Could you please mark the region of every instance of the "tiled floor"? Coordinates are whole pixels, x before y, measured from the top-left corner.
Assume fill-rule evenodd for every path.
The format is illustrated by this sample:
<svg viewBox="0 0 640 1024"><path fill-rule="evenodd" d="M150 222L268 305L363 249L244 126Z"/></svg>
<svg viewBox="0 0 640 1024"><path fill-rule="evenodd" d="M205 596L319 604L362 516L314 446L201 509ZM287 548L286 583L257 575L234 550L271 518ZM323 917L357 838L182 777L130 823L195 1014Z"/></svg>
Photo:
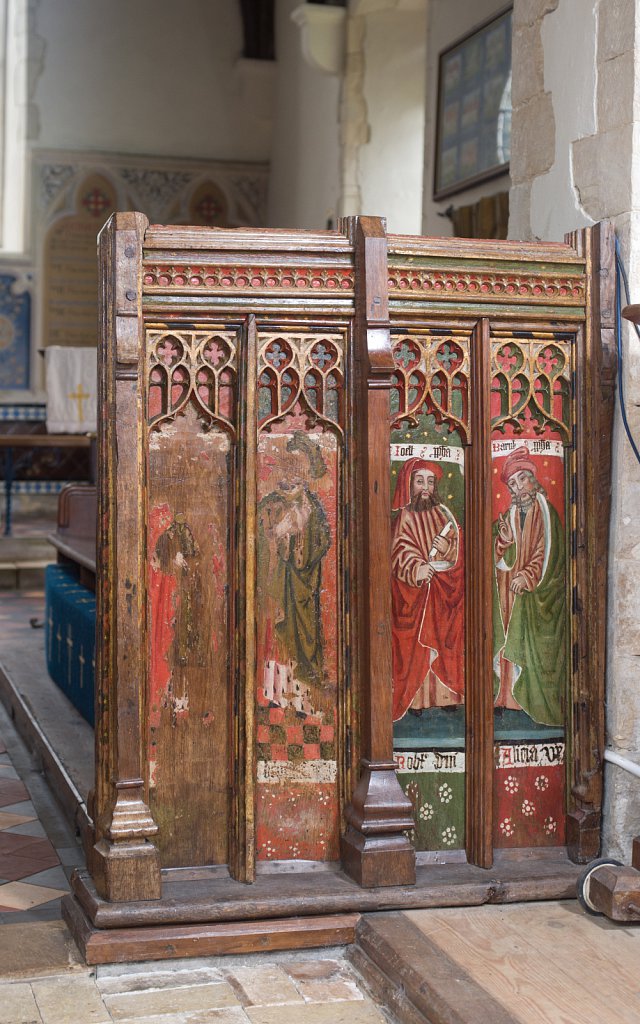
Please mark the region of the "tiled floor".
<svg viewBox="0 0 640 1024"><path fill-rule="evenodd" d="M0 924L28 920L50 920L60 916L60 899L69 889L68 877L75 866L83 862L82 853L71 831L63 820L38 770L2 708L0 712ZM55 818L57 846L52 843L41 820L41 816L47 819ZM33 796L25 781L33 788Z"/></svg>
<svg viewBox="0 0 640 1024"><path fill-rule="evenodd" d="M60 899L69 889L69 877L74 867L83 864L83 855L75 834L63 817L35 760L18 735L4 707L0 703L0 924L60 920ZM3 650L8 643L26 654L25 635L35 634L31 622L40 623L44 616L44 598L41 590L0 591L0 626ZM33 665L31 670L35 675L46 671L43 665Z"/></svg>

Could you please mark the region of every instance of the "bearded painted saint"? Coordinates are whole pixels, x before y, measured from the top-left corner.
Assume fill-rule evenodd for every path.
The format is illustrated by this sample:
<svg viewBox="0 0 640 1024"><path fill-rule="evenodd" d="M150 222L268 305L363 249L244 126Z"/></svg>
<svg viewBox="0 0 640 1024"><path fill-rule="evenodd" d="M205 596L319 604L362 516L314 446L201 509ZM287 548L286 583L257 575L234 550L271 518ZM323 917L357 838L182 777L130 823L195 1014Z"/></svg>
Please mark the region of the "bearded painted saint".
<svg viewBox="0 0 640 1024"><path fill-rule="evenodd" d="M524 710L535 722L559 727L563 722L563 704L567 665L566 636L566 591L564 530L557 512L546 496L536 476L536 468L527 448L523 446L506 458L501 478L511 493L511 507L494 524L495 585L494 590L494 649L495 693L497 706Z"/></svg>
<svg viewBox="0 0 640 1024"><path fill-rule="evenodd" d="M393 720L399 720L409 710L418 713L424 708L462 704L464 696L464 575L461 531L452 512L441 501L437 484L442 475L440 465L412 457L403 464L398 474L392 507L397 513L393 524L392 570Z"/></svg>
<svg viewBox="0 0 640 1024"><path fill-rule="evenodd" d="M277 490L266 496L259 505L261 561L265 569L266 591L266 606L264 612L267 625L266 658L283 667L289 665L297 680L309 684L321 684L323 680L323 636L321 611L322 563L331 545L331 533L322 504L301 478L279 480Z"/></svg>

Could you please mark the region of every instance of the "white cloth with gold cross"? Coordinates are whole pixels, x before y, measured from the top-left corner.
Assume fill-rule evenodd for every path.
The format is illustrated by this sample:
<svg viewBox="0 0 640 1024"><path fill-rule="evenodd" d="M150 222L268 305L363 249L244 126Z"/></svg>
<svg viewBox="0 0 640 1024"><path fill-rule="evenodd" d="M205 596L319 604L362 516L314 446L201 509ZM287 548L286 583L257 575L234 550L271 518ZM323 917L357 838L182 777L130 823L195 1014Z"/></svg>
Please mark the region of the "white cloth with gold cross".
<svg viewBox="0 0 640 1024"><path fill-rule="evenodd" d="M97 351L95 347L50 346L45 350L45 362L47 405L47 429L49 433L96 433Z"/></svg>

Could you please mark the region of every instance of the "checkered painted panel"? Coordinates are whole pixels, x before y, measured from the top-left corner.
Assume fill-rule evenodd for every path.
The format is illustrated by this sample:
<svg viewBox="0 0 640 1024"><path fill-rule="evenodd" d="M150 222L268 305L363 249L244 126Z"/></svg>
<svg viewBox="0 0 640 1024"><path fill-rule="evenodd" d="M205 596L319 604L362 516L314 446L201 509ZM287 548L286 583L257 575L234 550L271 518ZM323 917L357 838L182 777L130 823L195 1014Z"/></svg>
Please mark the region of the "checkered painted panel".
<svg viewBox="0 0 640 1024"><path fill-rule="evenodd" d="M317 760L332 761L336 760L335 722L328 724L315 716L300 714L291 708L259 707L257 711L257 760L294 762L304 760Z"/></svg>
<svg viewBox="0 0 640 1024"><path fill-rule="evenodd" d="M46 406L42 405L6 405L0 407L0 421L46 421Z"/></svg>
<svg viewBox="0 0 640 1024"><path fill-rule="evenodd" d="M19 480L12 483L12 494L58 494L68 485L68 481L30 480L19 481Z"/></svg>

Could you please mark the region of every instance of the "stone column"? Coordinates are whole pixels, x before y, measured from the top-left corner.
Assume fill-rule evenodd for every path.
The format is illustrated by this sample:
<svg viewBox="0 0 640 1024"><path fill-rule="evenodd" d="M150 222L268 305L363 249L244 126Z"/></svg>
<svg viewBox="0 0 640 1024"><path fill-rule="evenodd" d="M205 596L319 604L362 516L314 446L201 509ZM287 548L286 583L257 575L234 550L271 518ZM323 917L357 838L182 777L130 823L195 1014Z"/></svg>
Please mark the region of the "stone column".
<svg viewBox="0 0 640 1024"><path fill-rule="evenodd" d="M514 0L512 174L510 233L511 238L560 240L567 231L608 218L613 221L629 273L632 303L640 303L640 195L636 182L640 180L640 57L633 48L640 21L640 7L632 0ZM627 757L640 762L640 491L640 467L623 432L618 398L614 436L608 620L607 745ZM606 771L603 853L630 861L632 837L640 833L640 802L637 779L610 764ZM640 445L640 341L629 324L624 325L623 384L630 427Z"/></svg>

